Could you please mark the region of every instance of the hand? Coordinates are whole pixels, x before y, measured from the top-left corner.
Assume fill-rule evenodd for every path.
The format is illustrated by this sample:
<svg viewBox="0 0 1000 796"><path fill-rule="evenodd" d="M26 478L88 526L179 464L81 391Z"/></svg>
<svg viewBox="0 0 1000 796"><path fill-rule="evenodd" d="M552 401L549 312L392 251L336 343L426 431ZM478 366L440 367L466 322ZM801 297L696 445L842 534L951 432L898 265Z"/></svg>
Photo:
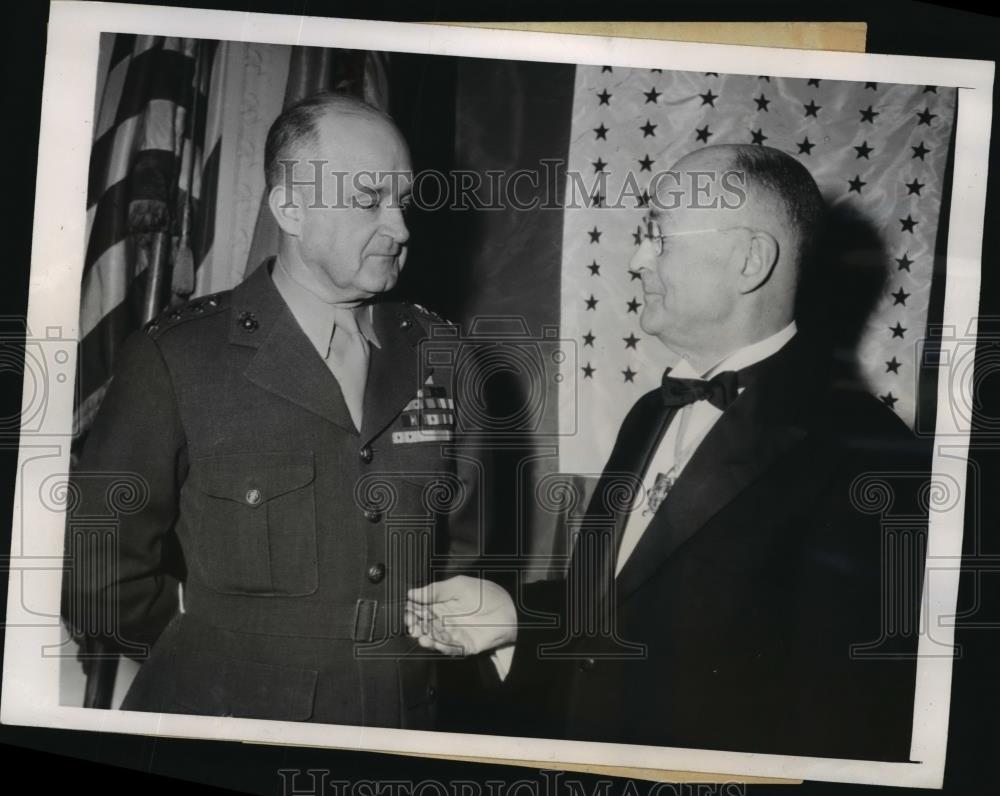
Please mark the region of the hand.
<svg viewBox="0 0 1000 796"><path fill-rule="evenodd" d="M450 656L471 655L515 642L517 633L517 615L513 601L506 590L491 581L465 576L457 576L408 591L408 600L404 615L409 634L418 640L422 647L431 648Z"/></svg>

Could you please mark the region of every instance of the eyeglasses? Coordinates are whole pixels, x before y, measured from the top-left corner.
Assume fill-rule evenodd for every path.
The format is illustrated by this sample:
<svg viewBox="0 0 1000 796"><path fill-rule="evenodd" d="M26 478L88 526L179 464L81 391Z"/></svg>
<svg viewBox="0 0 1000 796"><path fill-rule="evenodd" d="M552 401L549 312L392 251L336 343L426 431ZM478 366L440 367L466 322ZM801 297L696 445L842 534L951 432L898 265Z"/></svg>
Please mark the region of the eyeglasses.
<svg viewBox="0 0 1000 796"><path fill-rule="evenodd" d="M724 228L716 228L692 230L687 230L663 234L656 219L646 217L646 239L652 241L655 251L657 257L662 256L664 247L663 241L668 238L711 233L718 233L736 230L740 229L752 231L750 227L740 225Z"/></svg>

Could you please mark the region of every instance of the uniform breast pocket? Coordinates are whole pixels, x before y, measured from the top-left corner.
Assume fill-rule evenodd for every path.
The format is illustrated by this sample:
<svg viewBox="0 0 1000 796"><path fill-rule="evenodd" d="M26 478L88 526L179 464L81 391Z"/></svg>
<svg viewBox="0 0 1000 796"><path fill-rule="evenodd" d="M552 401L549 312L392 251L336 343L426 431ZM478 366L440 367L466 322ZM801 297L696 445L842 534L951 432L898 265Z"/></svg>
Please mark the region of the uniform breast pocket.
<svg viewBox="0 0 1000 796"><path fill-rule="evenodd" d="M314 593L318 584L317 546L314 485L315 467L312 451L213 456L192 460L190 480L199 514L195 534L195 550L200 572L208 587L223 593L292 596Z"/></svg>

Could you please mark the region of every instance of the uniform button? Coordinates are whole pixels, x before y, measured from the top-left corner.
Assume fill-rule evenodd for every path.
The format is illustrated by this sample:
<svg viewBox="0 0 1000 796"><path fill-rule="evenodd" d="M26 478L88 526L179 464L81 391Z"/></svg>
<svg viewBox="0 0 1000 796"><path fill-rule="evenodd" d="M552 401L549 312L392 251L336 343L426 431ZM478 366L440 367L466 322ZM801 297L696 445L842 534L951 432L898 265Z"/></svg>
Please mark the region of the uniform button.
<svg viewBox="0 0 1000 796"><path fill-rule="evenodd" d="M255 331L259 328L259 323L254 314L250 312L241 312L237 319L237 325L246 331L251 333Z"/></svg>
<svg viewBox="0 0 1000 796"><path fill-rule="evenodd" d="M384 563L377 563L370 566L367 572L367 576L370 582L375 583L381 582L385 575L386 569Z"/></svg>
<svg viewBox="0 0 1000 796"><path fill-rule="evenodd" d="M595 659L591 658L587 658L579 661L579 669L583 671L590 671L594 669L596 665Z"/></svg>
<svg viewBox="0 0 1000 796"><path fill-rule="evenodd" d="M429 685L427 688L427 696L432 699L436 696L437 691L435 686Z"/></svg>
<svg viewBox="0 0 1000 796"><path fill-rule="evenodd" d="M372 448L368 445L364 445L359 451L359 456L362 461L366 464L370 463L373 459L374 454Z"/></svg>
<svg viewBox="0 0 1000 796"><path fill-rule="evenodd" d="M409 329L412 325L412 321L408 318L403 318L400 322L400 327L404 329Z"/></svg>
<svg viewBox="0 0 1000 796"><path fill-rule="evenodd" d="M245 497L246 502L251 505L258 505L262 499L262 495L259 489L254 488L247 490Z"/></svg>
<svg viewBox="0 0 1000 796"><path fill-rule="evenodd" d="M376 523L380 521L381 517L381 513L373 509L367 509L364 513L365 518L371 522Z"/></svg>

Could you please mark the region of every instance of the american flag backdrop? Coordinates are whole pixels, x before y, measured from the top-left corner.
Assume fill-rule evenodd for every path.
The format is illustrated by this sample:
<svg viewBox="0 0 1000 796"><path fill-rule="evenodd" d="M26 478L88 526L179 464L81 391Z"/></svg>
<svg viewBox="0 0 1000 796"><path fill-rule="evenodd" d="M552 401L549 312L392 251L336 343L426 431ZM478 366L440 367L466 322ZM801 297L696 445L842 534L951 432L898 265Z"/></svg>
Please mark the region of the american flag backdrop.
<svg viewBox="0 0 1000 796"><path fill-rule="evenodd" d="M627 268L640 239L641 196L655 173L669 169L681 156L707 144L733 143L764 144L790 153L809 168L830 207L866 218L884 251L885 285L863 328L856 350L857 368L868 388L912 426L915 414L919 342L926 330L942 194L957 97L953 88L592 66L577 67L571 127L562 254L561 335L576 342L578 372L562 374L576 389L560 389L560 414L573 414L579 432L564 439L559 452L563 471L599 470L623 418L636 399L659 383L669 352L638 327L643 298L639 277ZM604 173L604 187L595 180Z"/></svg>
<svg viewBox="0 0 1000 796"><path fill-rule="evenodd" d="M122 34L103 34L87 199L87 244L82 282L75 428L78 440L84 436L99 406L112 373L117 352L127 336L168 307L206 293L231 288L251 268L276 251L277 232L265 202L262 168L264 141L272 117L259 118L265 99L275 115L286 105L316 91L332 88L360 95L379 106L388 103L385 53ZM235 170L252 164L258 178L258 184ZM252 202L234 201L241 190L255 193ZM265 61L277 74L263 74L261 64ZM233 245L237 236L247 239L247 246Z"/></svg>
<svg viewBox="0 0 1000 796"><path fill-rule="evenodd" d="M276 230L264 200L263 150L268 127L284 105L325 88L354 93L381 107L388 103L387 55L362 51L107 33L101 36L87 199L87 236L82 277L74 432L77 445L82 442L99 408L113 372L117 355L126 338L167 308L198 296L233 287L251 267L276 251ZM111 707L113 692L120 699L137 667L132 662L94 670L94 707ZM97 655L101 644L93 642L87 653Z"/></svg>
<svg viewBox="0 0 1000 796"><path fill-rule="evenodd" d="M223 106L219 84L218 58L225 46L213 41L123 34L105 34L106 63L99 80L87 199L87 242L81 290L79 384L75 426L79 434L88 428L110 378L116 353L126 336L170 305L192 296L210 262L213 240L220 143L220 120Z"/></svg>

